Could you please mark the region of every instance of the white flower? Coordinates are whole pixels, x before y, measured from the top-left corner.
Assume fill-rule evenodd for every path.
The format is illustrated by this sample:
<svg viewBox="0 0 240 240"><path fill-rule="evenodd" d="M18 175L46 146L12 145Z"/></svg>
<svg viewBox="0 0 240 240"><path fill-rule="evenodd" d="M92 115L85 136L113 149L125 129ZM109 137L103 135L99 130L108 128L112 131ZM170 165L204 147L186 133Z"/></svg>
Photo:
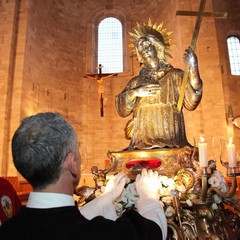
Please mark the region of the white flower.
<svg viewBox="0 0 240 240"><path fill-rule="evenodd" d="M166 203L167 204L171 204L172 202L172 197L170 196L166 196L161 198L162 202Z"/></svg>
<svg viewBox="0 0 240 240"><path fill-rule="evenodd" d="M136 190L135 183L131 183L130 185L129 183L126 189L126 190L129 195L136 196L138 195Z"/></svg>
<svg viewBox="0 0 240 240"><path fill-rule="evenodd" d="M168 178L167 184L168 188L170 191L175 189L176 187L175 188L175 183L174 179L170 178Z"/></svg>
<svg viewBox="0 0 240 240"><path fill-rule="evenodd" d="M116 203L115 206L117 212L122 212L123 210L123 205L119 203Z"/></svg>
<svg viewBox="0 0 240 240"><path fill-rule="evenodd" d="M173 179L166 176L159 176L160 184L158 192L159 196L159 201L162 207L165 212L166 217L171 217L175 214L175 210L172 204L173 200L172 199L172 191L177 191L178 193L179 200L186 199L186 204L190 207L194 205L194 200L200 196L201 192L201 188L200 184L198 189L195 187L191 189L186 189L185 185L179 182L176 175ZM132 180L128 179L126 188L124 188L122 193L118 200L115 203L115 207L116 211L119 216L124 212L124 210L135 205L139 197L136 190L135 182L129 182ZM229 187L222 173L217 170L215 170L212 174L208 180L208 184L212 187L219 189L221 192L226 193L229 191ZM218 204L220 204L223 200L219 195L215 194L211 197L212 203L211 208L214 210L218 209ZM104 186L102 186L100 190L95 191L96 198L104 192Z"/></svg>
<svg viewBox="0 0 240 240"><path fill-rule="evenodd" d="M182 193L185 193L186 192L186 188L183 184L181 185L177 185L177 190Z"/></svg>
<svg viewBox="0 0 240 240"><path fill-rule="evenodd" d="M167 186L168 177L166 176L160 176L159 178L161 183L166 186Z"/></svg>
<svg viewBox="0 0 240 240"><path fill-rule="evenodd" d="M128 208L134 205L135 205L136 201L134 201L130 199L129 199L128 203L124 206L127 208Z"/></svg>
<svg viewBox="0 0 240 240"><path fill-rule="evenodd" d="M127 208L131 207L136 204L136 203L138 199L138 195L136 190L135 183L129 183L126 188L124 188L122 193L120 197L116 202L123 205L123 208ZM118 207L117 212L120 208Z"/></svg>
<svg viewBox="0 0 240 240"><path fill-rule="evenodd" d="M224 179L224 177L222 173L220 171L216 170L213 172L213 176L215 176L219 179Z"/></svg>
<svg viewBox="0 0 240 240"><path fill-rule="evenodd" d="M121 196L120 201L124 203L127 203L128 201L128 194L126 190L124 189Z"/></svg>
<svg viewBox="0 0 240 240"><path fill-rule="evenodd" d="M174 212L175 212L173 207L172 206L168 206L166 210L165 209L165 213L166 217L170 217L173 216Z"/></svg>
<svg viewBox="0 0 240 240"><path fill-rule="evenodd" d="M159 192L160 195L162 196L166 196L170 195L170 191L172 191L167 188L162 188Z"/></svg>
<svg viewBox="0 0 240 240"><path fill-rule="evenodd" d="M193 207L193 204L191 200L189 199L186 200L187 205L191 207L192 205Z"/></svg>
<svg viewBox="0 0 240 240"><path fill-rule="evenodd" d="M218 204L222 202L222 198L216 194L214 194L213 197L215 203Z"/></svg>
<svg viewBox="0 0 240 240"><path fill-rule="evenodd" d="M217 204L215 203L214 202L211 206L211 207L213 210L217 210L218 208Z"/></svg>
<svg viewBox="0 0 240 240"><path fill-rule="evenodd" d="M208 179L208 183L213 187L219 188L220 187L220 183L221 183L219 179L218 177L217 179L217 177L213 175L214 176L212 176Z"/></svg>
<svg viewBox="0 0 240 240"><path fill-rule="evenodd" d="M223 182L221 183L219 188L221 192L226 193L229 191L229 187L227 183L225 182Z"/></svg>
<svg viewBox="0 0 240 240"><path fill-rule="evenodd" d="M216 170L215 170L209 179L208 182L211 186L212 187L218 188L221 192L226 193L229 191L229 187L222 173Z"/></svg>

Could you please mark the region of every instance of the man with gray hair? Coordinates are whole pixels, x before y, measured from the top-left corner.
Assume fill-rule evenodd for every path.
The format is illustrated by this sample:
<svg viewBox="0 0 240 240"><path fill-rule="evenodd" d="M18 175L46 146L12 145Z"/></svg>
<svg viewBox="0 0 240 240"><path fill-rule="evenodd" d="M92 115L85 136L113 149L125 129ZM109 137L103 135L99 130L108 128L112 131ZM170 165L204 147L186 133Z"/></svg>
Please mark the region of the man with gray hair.
<svg viewBox="0 0 240 240"><path fill-rule="evenodd" d="M79 147L77 136L73 128L60 114L48 112L46 113L41 113L25 118L15 133L12 140L12 152L14 164L19 172L32 186L34 191L30 193L27 205L23 207L19 213L3 224L0 228L0 240L6 240L57 239L59 240L64 239L68 240L75 239L84 240L88 239L109 240L117 239L146 240L165 239L166 235L166 220L162 209L159 202L156 198L157 187L150 192L148 192L148 185L157 180L157 173L149 172L145 169L144 174L136 179L136 186L139 196L139 201L137 205L138 211L131 210L127 211L120 217L114 220L107 219L101 213L101 209L107 205L112 205L114 200L122 193L126 180L126 176L120 173L115 178L112 182L113 186L98 199L95 200L96 208L90 207L96 214L89 217L86 204L84 213L81 213L75 204L73 196L74 190L79 183L81 170L81 158L79 154Z"/></svg>

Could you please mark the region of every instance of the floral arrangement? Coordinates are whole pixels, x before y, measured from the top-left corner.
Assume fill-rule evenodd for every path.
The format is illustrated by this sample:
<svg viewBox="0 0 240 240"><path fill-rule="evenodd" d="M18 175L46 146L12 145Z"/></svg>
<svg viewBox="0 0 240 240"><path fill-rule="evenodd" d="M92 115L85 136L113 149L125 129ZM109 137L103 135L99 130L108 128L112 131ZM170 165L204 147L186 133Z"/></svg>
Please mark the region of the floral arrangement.
<svg viewBox="0 0 240 240"><path fill-rule="evenodd" d="M189 207L192 207L197 199L200 199L201 190L201 186L198 180L200 175L195 175L195 183L192 187L188 189L183 181L179 181L179 175L172 178L165 176L160 176L160 187L158 192L159 194L159 200L165 212L166 217L172 217L176 212L173 202L173 195L178 196L179 201ZM126 209L135 208L135 205L138 199L138 196L135 185L135 182L129 179L120 197L116 200L115 205L117 214L120 216ZM222 193L226 193L229 191L229 187L222 173L215 168L214 169L210 169L211 173L209 176L208 181L209 187L213 187L219 189ZM219 204L226 200L222 198L222 197L215 193L209 195L207 200L213 210L218 209ZM95 191L95 197L101 195L104 190L104 186ZM107 182L109 177L107 176Z"/></svg>

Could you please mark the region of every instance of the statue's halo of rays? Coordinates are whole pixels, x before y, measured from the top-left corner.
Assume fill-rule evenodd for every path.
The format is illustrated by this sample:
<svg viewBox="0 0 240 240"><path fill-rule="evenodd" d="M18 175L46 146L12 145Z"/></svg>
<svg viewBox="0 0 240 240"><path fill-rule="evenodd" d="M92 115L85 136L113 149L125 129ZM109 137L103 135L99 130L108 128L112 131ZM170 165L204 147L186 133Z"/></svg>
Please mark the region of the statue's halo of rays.
<svg viewBox="0 0 240 240"><path fill-rule="evenodd" d="M137 56L137 53L135 48L135 44L138 39L142 37L147 37L145 36L151 35L155 36L161 43L163 43L165 51L165 55L172 58L171 54L169 52L170 48L175 45L172 42L171 44L171 40L170 36L172 35L172 32L167 32L167 31L163 26L163 22L159 24L155 23L153 24L150 18L148 21L148 23L143 23L142 25L138 23L136 23L136 27L134 30L134 32L129 32L130 36L131 36L130 41L129 47L131 47L133 51L133 55L131 56Z"/></svg>

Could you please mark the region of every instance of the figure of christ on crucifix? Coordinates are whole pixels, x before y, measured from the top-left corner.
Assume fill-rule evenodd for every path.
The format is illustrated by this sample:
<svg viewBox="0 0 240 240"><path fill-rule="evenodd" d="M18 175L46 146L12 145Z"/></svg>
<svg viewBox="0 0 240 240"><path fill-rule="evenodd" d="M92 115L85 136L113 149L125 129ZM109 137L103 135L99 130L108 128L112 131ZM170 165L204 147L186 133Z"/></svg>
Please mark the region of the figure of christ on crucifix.
<svg viewBox="0 0 240 240"><path fill-rule="evenodd" d="M99 66L95 69L98 69L98 73L96 74L89 74L83 77L95 80L97 80L98 86L98 91L100 103L100 116L103 117L104 115L104 101L103 97L104 91L104 79L109 78L113 76L117 76L118 75L117 73L113 73L103 74L102 71L103 66L100 63Z"/></svg>

